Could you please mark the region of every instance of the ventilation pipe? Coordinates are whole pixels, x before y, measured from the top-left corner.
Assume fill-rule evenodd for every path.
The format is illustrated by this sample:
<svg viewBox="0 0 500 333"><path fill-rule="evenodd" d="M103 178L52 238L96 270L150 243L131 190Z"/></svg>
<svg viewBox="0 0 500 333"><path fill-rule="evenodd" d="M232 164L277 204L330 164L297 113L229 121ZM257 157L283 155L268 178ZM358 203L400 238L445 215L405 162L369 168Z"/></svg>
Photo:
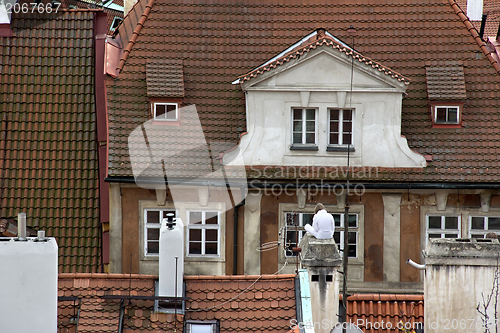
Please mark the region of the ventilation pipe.
<svg viewBox="0 0 500 333"><path fill-rule="evenodd" d="M483 39L485 28L486 21L487 19L487 15L485 14L483 14L482 17L480 29L479 35L481 39Z"/></svg>
<svg viewBox="0 0 500 333"><path fill-rule="evenodd" d="M406 263L415 268L421 270L425 270L426 266L426 265L419 264L410 259L409 258L406 262Z"/></svg>
<svg viewBox="0 0 500 333"><path fill-rule="evenodd" d="M19 213L18 216L18 239L23 241L27 240L26 235L26 213Z"/></svg>

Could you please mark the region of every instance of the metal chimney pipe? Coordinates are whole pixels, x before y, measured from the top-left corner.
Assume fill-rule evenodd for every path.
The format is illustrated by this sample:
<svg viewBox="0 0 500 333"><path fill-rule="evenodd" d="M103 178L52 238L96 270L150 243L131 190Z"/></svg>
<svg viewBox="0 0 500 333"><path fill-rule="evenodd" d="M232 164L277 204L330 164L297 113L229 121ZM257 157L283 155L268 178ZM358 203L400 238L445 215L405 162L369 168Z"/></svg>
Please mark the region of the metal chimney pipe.
<svg viewBox="0 0 500 333"><path fill-rule="evenodd" d="M410 259L409 258L406 262L406 263L415 268L420 270L424 270L426 267L426 265L419 264Z"/></svg>
<svg viewBox="0 0 500 333"><path fill-rule="evenodd" d="M483 38L483 37L485 29L486 22L487 18L487 14L483 14L482 17L480 29L479 35L482 40Z"/></svg>
<svg viewBox="0 0 500 333"><path fill-rule="evenodd" d="M45 239L45 232L44 230L41 230L37 231L37 237L39 241L44 241Z"/></svg>
<svg viewBox="0 0 500 333"><path fill-rule="evenodd" d="M26 240L26 213L18 213L18 236L19 240Z"/></svg>

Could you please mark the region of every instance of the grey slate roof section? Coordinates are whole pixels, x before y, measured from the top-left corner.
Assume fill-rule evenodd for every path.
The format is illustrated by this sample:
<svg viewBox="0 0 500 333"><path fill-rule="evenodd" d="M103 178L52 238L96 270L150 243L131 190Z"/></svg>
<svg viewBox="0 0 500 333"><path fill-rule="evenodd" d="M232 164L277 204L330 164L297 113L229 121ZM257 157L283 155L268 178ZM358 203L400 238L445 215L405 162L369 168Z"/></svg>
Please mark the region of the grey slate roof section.
<svg viewBox="0 0 500 333"><path fill-rule="evenodd" d="M464 70L462 64L455 62L449 62L451 63L426 67L427 89L429 100L438 101L446 101L455 100L459 101L467 99L465 85Z"/></svg>
<svg viewBox="0 0 500 333"><path fill-rule="evenodd" d="M183 67L182 60L153 60L147 62L146 72L147 90L148 96L153 97L178 98L184 97L184 88Z"/></svg>

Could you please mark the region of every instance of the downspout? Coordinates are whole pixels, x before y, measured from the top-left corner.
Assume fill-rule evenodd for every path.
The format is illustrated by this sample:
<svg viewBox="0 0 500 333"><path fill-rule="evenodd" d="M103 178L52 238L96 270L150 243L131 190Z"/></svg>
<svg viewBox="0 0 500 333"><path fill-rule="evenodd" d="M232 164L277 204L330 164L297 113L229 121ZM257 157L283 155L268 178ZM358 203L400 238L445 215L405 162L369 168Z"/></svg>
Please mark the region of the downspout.
<svg viewBox="0 0 500 333"><path fill-rule="evenodd" d="M245 199L242 199L244 200L240 203L234 206L234 210L233 214L234 220L234 237L233 244L234 242L233 249L233 275L237 275L237 257L238 241L237 243L238 235L238 216L239 218L238 209L241 207L245 205Z"/></svg>
<svg viewBox="0 0 500 333"><path fill-rule="evenodd" d="M99 214L100 244L101 250L100 261L101 273L104 272L104 264L109 263L109 230L104 231L103 226L109 225L109 185L105 180L107 173L108 124L107 111L105 61L105 55L107 24L107 14L103 12L96 12L94 19L94 75L95 79L94 84L94 97L96 120L97 147L99 202Z"/></svg>

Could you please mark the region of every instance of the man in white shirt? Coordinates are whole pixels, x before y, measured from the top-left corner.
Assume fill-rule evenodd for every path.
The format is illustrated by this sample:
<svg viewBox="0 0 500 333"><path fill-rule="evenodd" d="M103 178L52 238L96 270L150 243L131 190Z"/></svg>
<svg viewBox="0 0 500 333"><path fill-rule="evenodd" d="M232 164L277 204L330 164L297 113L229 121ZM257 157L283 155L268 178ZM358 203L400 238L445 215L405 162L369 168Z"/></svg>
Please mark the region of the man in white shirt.
<svg viewBox="0 0 500 333"><path fill-rule="evenodd" d="M332 215L328 213L322 204L318 203L315 208L315 214L313 218L313 222L312 226L308 224L304 226L305 230L310 233L318 239L329 239L333 238L334 230L334 220Z"/></svg>

